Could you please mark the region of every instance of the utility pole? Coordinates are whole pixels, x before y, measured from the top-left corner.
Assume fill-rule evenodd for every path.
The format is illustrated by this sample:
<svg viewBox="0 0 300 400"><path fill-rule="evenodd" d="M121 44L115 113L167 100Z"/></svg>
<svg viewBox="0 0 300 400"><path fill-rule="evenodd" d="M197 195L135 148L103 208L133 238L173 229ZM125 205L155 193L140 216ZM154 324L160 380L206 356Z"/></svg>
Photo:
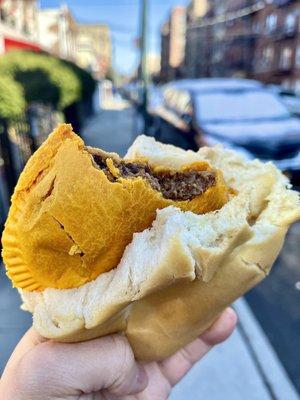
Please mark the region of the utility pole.
<svg viewBox="0 0 300 400"><path fill-rule="evenodd" d="M148 28L147 24L148 16L148 0L141 0L141 24L140 47L140 80L142 84L142 97L141 112L144 122L144 133L147 134L149 127L149 116L147 111L148 97L148 93L147 60L147 34Z"/></svg>

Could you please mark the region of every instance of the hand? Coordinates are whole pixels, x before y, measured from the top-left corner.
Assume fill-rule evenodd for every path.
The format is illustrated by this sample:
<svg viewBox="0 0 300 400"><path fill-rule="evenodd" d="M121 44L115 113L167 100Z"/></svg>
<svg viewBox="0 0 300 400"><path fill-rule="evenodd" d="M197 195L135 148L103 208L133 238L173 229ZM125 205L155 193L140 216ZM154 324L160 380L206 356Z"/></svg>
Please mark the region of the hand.
<svg viewBox="0 0 300 400"><path fill-rule="evenodd" d="M227 308L213 326L200 337L172 356L164 361L141 364L135 361L131 348L126 339L119 335L112 335L87 342L72 344L57 343L40 337L32 328L27 332L17 346L7 365L0 382L0 398L8 400L76 400L112 400L116 399L131 400L166 400L172 387L181 380L186 373L190 370L194 363L200 360L214 345L223 341L231 334L235 326L237 318L233 310Z"/></svg>

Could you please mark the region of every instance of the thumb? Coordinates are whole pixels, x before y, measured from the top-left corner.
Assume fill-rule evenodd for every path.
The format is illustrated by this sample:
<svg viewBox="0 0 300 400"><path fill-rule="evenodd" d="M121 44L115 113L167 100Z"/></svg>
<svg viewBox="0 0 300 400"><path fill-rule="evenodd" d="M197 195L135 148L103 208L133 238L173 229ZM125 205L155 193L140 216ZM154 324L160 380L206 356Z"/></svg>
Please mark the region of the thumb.
<svg viewBox="0 0 300 400"><path fill-rule="evenodd" d="M131 348L126 338L119 335L112 335L86 342L71 344L57 343L50 341L41 343L23 357L20 366L23 372L18 375L23 377L22 382L30 382L29 390L33 390L37 393L42 389L52 396L72 396L106 391L117 396L122 396L139 393L147 387L148 379L145 370L136 362Z"/></svg>

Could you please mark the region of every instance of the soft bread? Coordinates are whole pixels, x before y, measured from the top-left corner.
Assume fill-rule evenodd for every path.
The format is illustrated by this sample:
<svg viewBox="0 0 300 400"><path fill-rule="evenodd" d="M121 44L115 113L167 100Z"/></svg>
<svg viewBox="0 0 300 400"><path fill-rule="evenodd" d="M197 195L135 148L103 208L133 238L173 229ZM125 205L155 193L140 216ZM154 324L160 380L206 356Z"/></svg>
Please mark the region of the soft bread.
<svg viewBox="0 0 300 400"><path fill-rule="evenodd" d="M164 358L195 338L211 325L225 307L260 281L267 275L282 246L288 226L300 218L300 206L299 195L288 188L288 180L270 163L264 164L258 161L248 162L234 152L219 148L202 148L196 153L161 144L148 137L139 136L126 156L131 159L144 157L153 165L157 164L172 168L177 168L188 163L206 160L212 166L222 170L227 185L238 191L238 195L233 198L218 211L200 215L182 211L174 207L168 207L157 212L157 217L150 228L135 234L132 241L127 247L117 268L102 274L96 279L77 288L64 290L48 289L38 292L20 291L24 303L22 308L33 313L34 327L45 337L68 342L86 340L109 333L118 332L125 334L129 340L138 359L145 360L156 360Z"/></svg>

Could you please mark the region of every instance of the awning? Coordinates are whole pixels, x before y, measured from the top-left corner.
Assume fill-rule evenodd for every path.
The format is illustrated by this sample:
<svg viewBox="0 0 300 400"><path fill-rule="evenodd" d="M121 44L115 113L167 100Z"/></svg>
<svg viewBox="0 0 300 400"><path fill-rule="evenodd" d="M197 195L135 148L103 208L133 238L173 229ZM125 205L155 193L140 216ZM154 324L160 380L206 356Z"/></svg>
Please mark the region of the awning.
<svg viewBox="0 0 300 400"><path fill-rule="evenodd" d="M6 52L10 50L21 49L26 50L39 51L41 50L40 46L37 45L32 43L20 40L4 37L4 46L5 52Z"/></svg>

